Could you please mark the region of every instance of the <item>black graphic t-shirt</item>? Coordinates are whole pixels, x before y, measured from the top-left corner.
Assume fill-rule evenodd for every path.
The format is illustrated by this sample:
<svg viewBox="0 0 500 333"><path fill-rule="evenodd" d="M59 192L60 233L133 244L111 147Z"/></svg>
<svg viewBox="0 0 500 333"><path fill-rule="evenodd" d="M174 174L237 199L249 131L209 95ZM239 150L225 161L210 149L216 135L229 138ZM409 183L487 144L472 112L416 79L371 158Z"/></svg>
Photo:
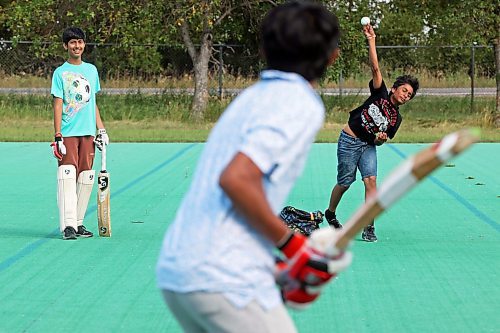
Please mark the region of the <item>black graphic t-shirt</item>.
<svg viewBox="0 0 500 333"><path fill-rule="evenodd" d="M373 88L373 80L370 80L369 85L371 95L361 106L351 111L348 122L349 126L357 137L366 142L373 145L377 132L386 132L390 140L394 137L401 123L402 118L397 107L391 103L385 83L382 81L381 87L378 89Z"/></svg>

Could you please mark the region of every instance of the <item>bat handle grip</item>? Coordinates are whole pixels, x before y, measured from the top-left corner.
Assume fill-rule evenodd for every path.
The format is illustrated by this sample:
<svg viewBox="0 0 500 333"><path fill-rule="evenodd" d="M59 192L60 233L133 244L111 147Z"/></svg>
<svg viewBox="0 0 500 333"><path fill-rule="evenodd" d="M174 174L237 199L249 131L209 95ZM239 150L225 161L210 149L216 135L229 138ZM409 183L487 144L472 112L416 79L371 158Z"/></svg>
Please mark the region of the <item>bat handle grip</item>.
<svg viewBox="0 0 500 333"><path fill-rule="evenodd" d="M103 145L101 153L101 170L105 171L106 169L106 146L108 145Z"/></svg>

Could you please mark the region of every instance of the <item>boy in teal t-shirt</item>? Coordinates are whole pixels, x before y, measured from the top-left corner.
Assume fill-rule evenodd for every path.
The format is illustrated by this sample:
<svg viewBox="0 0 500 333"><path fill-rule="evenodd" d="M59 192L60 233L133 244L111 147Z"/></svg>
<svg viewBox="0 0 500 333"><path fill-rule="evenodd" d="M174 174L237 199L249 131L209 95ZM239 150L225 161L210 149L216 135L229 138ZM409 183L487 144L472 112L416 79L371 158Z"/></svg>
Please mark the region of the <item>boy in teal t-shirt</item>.
<svg viewBox="0 0 500 333"><path fill-rule="evenodd" d="M75 239L79 237L92 237L93 233L87 230L83 224L83 221L94 182L95 172L92 168L95 152L95 145L100 151L104 145L109 144L109 138L104 127L96 102L96 94L100 89L98 72L95 66L82 61L82 54L85 48L85 34L80 28L72 27L65 30L63 34L63 45L69 56L67 61L53 72L51 91L53 98L54 124L55 138L52 144L54 156L58 159L58 190L57 197L60 219L60 230L63 234L63 239Z"/></svg>

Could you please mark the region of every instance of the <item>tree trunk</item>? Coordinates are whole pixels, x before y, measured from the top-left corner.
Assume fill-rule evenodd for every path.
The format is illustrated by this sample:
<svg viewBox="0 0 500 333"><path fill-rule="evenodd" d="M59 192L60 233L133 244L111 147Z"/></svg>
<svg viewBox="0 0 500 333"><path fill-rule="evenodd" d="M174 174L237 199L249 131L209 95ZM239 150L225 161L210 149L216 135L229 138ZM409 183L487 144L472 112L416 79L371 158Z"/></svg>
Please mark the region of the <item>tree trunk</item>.
<svg viewBox="0 0 500 333"><path fill-rule="evenodd" d="M207 38L202 38L202 43L198 56L194 62L195 81L194 94L191 109L191 115L195 121L199 121L203 119L208 102L209 97L208 86L208 65L212 50L211 36L207 36Z"/></svg>
<svg viewBox="0 0 500 333"><path fill-rule="evenodd" d="M493 116L493 124L496 128L500 128L500 33L499 31L499 36L495 39L494 44L495 59L496 71L496 82L497 86L496 95L496 110Z"/></svg>
<svg viewBox="0 0 500 333"><path fill-rule="evenodd" d="M191 109L191 116L195 121L199 121L203 119L209 96L208 89L208 66L212 51L213 44L211 31L208 26L208 22L204 21L204 27L201 38L200 46L199 50L197 50L191 38L188 24L184 21L181 26L181 35L193 63L194 69L195 81L194 94Z"/></svg>

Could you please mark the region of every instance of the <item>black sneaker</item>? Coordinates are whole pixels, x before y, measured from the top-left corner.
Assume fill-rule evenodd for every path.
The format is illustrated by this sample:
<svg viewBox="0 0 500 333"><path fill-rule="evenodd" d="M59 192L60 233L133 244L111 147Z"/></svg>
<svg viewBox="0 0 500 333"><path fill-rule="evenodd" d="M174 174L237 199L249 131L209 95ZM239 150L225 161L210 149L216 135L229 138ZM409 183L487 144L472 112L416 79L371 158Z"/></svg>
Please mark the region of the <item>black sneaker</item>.
<svg viewBox="0 0 500 333"><path fill-rule="evenodd" d="M377 237L375 234L375 229L373 225L370 225L365 228L364 229L362 233L362 238L364 241L371 242L377 242Z"/></svg>
<svg viewBox="0 0 500 333"><path fill-rule="evenodd" d="M342 229L343 226L342 225L338 220L335 214L336 213L333 213L327 209L324 215L327 221L330 226L336 229Z"/></svg>
<svg viewBox="0 0 500 333"><path fill-rule="evenodd" d="M81 225L82 226L78 226L78 229L76 233L76 236L85 238L92 237L93 235L93 233L87 230L86 230L85 226Z"/></svg>
<svg viewBox="0 0 500 333"><path fill-rule="evenodd" d="M65 228L63 232L63 239L66 240L72 240L77 239L77 235L75 229L72 227L69 226Z"/></svg>

